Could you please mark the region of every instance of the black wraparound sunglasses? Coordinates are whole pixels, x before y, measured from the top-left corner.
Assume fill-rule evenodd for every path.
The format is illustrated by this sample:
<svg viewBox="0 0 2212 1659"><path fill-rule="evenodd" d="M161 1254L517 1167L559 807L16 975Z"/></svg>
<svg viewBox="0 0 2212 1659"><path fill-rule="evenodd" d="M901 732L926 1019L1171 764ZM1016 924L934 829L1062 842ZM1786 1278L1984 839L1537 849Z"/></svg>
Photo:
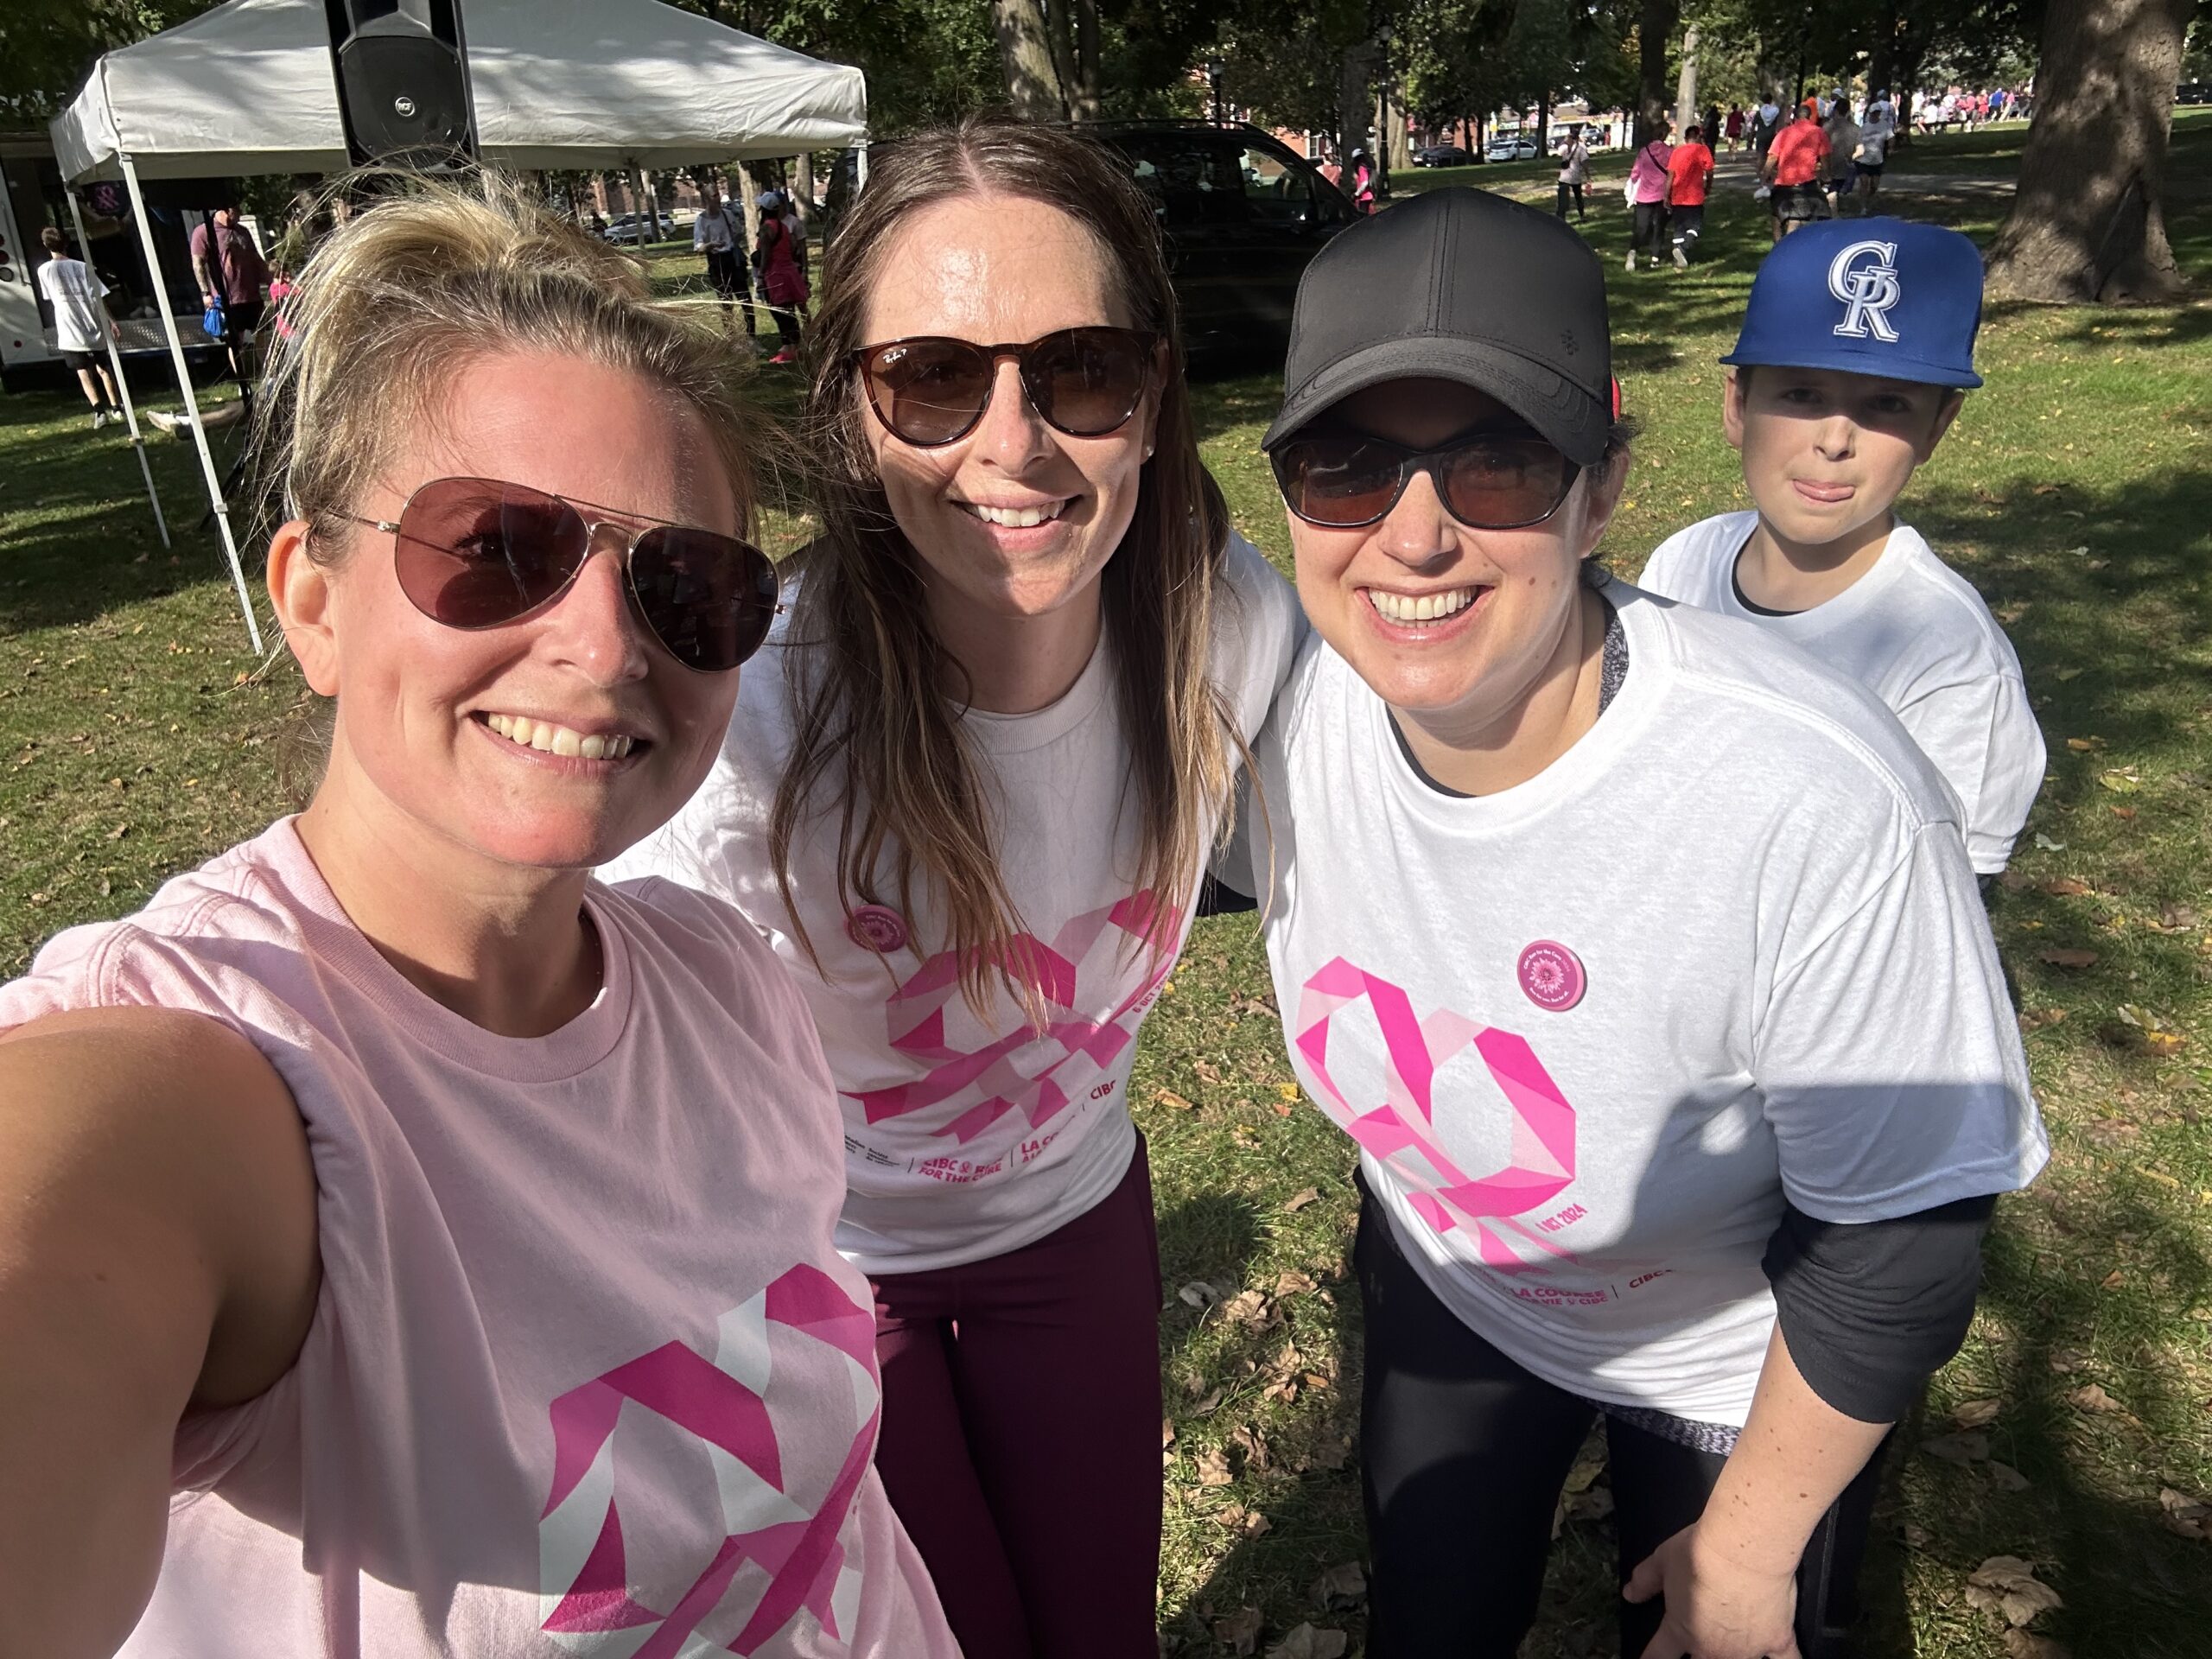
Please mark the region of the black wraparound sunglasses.
<svg viewBox="0 0 2212 1659"><path fill-rule="evenodd" d="M1028 342L986 345L951 337L916 336L863 346L852 354L873 410L886 428L907 444L929 448L956 442L975 429L989 405L1000 359L1014 359L1025 395L1042 420L1071 437L1098 437L1116 431L1130 420L1150 383L1159 335L1139 330L1099 326L1059 330Z"/></svg>
<svg viewBox="0 0 2212 1659"><path fill-rule="evenodd" d="M1279 446L1270 458L1279 487L1290 511L1309 523L1329 528L1358 528L1378 523L1394 509L1415 474L1427 471L1447 512L1470 529L1522 529L1547 520L1562 505L1581 469L1552 444L1535 435L1517 431L1471 434L1434 449L1415 450L1360 434L1299 435Z"/></svg>

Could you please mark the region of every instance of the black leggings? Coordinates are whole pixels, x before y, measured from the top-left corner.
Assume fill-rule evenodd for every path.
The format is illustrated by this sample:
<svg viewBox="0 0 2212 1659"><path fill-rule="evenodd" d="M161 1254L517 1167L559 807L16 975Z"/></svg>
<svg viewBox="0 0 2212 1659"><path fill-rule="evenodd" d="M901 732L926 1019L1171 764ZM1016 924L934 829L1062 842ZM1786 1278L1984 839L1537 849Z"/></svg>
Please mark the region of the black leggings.
<svg viewBox="0 0 2212 1659"><path fill-rule="evenodd" d="M1663 201L1639 202L1633 206L1633 232L1632 249L1638 251L1648 251L1656 257L1659 253L1667 222L1668 208Z"/></svg>
<svg viewBox="0 0 2212 1659"><path fill-rule="evenodd" d="M1371 1553L1370 1659L1512 1659L1537 1614L1555 1502L1594 1414L1586 1401L1534 1376L1476 1334L1432 1294L1402 1254L1387 1219L1364 1188L1354 1257L1365 1309L1365 1365L1362 1409L1363 1485ZM1699 1518L1726 1459L1611 1419L1606 1427L1621 1582L1663 1541ZM1880 1477L1878 1452L1816 1528L1799 1567L1796 1637L1805 1659L1845 1659L1857 1614L1856 1582ZM1622 1656L1638 1659L1656 1633L1663 1611L1659 1599L1619 1605Z"/></svg>
<svg viewBox="0 0 2212 1659"><path fill-rule="evenodd" d="M1583 200L1583 185L1579 182L1559 181L1557 185L1557 198L1556 216L1563 220L1567 218L1570 195L1578 218L1586 218Z"/></svg>

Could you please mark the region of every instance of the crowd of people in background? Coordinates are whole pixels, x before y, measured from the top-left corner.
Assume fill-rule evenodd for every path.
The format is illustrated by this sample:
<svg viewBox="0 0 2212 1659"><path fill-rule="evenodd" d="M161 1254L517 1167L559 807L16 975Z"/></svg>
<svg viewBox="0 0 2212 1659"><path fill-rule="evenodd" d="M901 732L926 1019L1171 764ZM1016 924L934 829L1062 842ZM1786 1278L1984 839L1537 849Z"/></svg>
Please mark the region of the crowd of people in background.
<svg viewBox="0 0 2212 1659"><path fill-rule="evenodd" d="M1684 269L1694 260L1702 235L1705 208L1721 155L1746 154L1756 168L1755 198L1766 203L1772 242L1815 220L1874 213L1891 152L1907 124L1919 132L2024 117L2029 94L2001 87L1986 92L1922 93L1912 104L1910 117L1886 88L1874 88L1860 99L1840 87L1808 94L1788 111L1770 93L1749 108L1734 102L1724 111L1713 104L1675 140L1674 121L1662 117L1633 155L1623 190L1631 224L1624 264L1628 271L1657 267L1664 258ZM1556 218L1587 220L1585 192L1590 178L1591 147L1583 125L1576 124L1557 142Z"/></svg>

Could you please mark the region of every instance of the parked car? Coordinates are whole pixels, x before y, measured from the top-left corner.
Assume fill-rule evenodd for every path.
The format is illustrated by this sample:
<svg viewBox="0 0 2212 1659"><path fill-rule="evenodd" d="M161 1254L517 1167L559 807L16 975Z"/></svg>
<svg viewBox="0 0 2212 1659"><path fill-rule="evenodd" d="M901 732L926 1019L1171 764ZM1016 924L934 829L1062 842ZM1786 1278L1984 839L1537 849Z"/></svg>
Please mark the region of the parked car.
<svg viewBox="0 0 2212 1659"><path fill-rule="evenodd" d="M1413 157L1415 165L1424 167L1459 166L1470 163L1473 158L1467 150L1458 146L1446 144L1425 147L1415 151Z"/></svg>
<svg viewBox="0 0 2212 1659"><path fill-rule="evenodd" d="M2212 103L2212 83L2190 81L2180 83L2177 87L2176 104L2182 105L2202 105Z"/></svg>
<svg viewBox="0 0 2212 1659"><path fill-rule="evenodd" d="M1300 277L1313 255L1358 215L1351 200L1310 162L1258 128L1159 120L1086 123L1077 128L1121 154L1160 220L1187 340L1199 350L1287 338Z"/></svg>
<svg viewBox="0 0 2212 1659"><path fill-rule="evenodd" d="M1346 194L1305 159L1257 127L1158 119L1076 123L1072 130L1116 151L1150 202L1160 226L1188 345L1198 352L1280 342L1287 339L1300 279L1314 253L1359 215ZM826 207L814 223L833 238L855 194L862 193L857 151L847 151L833 166ZM879 161L899 142L896 138L873 141L869 153Z"/></svg>
<svg viewBox="0 0 2212 1659"><path fill-rule="evenodd" d="M1537 159L1541 152L1538 145L1533 137L1513 133L1494 135L1488 142L1484 153L1486 161L1497 162Z"/></svg>
<svg viewBox="0 0 2212 1659"><path fill-rule="evenodd" d="M642 245L650 233L650 222L645 217L636 213L625 213L610 219L603 234L605 240L619 245Z"/></svg>

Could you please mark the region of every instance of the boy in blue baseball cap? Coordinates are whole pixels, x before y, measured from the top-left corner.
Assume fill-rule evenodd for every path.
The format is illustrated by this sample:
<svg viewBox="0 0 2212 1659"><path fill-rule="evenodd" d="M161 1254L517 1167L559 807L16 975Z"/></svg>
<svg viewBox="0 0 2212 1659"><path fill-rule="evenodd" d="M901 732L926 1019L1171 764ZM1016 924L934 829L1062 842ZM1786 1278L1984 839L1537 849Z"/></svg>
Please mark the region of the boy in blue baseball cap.
<svg viewBox="0 0 2212 1659"><path fill-rule="evenodd" d="M2013 649L1979 594L1897 516L1894 505L1916 467L1929 461L1980 378L1971 366L1984 280L1980 254L1966 236L1934 226L1875 218L1813 224L1777 245L1759 269L1726 378L1723 419L1729 442L1739 451L1754 510L1718 514L1677 533L1656 550L1638 581L1646 591L1742 619L1783 635L1866 685L1897 715L1965 806L1967 851L1985 885L2003 869L2043 779L2046 753Z"/></svg>

